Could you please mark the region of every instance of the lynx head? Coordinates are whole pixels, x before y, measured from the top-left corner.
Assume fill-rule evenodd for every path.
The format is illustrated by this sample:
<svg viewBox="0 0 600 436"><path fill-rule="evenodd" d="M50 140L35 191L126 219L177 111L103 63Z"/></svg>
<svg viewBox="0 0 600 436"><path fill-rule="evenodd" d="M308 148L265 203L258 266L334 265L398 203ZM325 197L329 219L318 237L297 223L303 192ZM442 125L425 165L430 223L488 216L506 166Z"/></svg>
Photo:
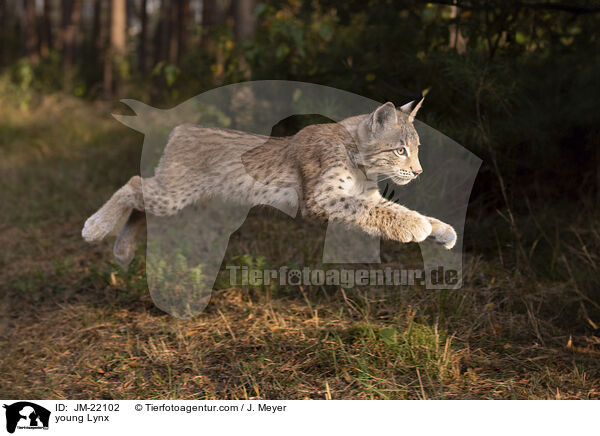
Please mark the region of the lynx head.
<svg viewBox="0 0 600 436"><path fill-rule="evenodd" d="M368 177L373 178L378 176L390 179L397 184L404 185L415 179L423 171L418 158L419 146L419 138L416 130L413 125L414 118L422 103L422 99L413 109L413 102L396 109L392 103L388 102L378 108L364 119L358 127L359 148L361 157L361 163L365 168Z"/></svg>

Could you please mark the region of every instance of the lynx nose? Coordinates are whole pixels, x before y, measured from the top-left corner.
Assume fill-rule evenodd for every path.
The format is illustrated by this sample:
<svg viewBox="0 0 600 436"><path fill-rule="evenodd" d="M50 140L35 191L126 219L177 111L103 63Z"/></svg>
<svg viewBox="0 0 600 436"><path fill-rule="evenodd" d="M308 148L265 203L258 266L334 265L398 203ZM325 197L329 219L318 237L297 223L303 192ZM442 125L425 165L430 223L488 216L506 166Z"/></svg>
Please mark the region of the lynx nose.
<svg viewBox="0 0 600 436"><path fill-rule="evenodd" d="M414 171L413 169L413 174L416 176L420 175L423 171L424 170L418 170Z"/></svg>

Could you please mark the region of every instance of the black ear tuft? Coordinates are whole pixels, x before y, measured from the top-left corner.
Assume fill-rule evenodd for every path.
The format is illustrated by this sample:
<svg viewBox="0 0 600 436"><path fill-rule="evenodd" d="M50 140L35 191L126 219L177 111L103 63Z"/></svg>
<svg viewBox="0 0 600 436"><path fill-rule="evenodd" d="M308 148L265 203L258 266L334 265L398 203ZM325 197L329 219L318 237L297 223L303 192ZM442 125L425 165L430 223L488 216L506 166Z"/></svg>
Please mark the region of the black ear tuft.
<svg viewBox="0 0 600 436"><path fill-rule="evenodd" d="M410 102L401 106L400 106L399 110L404 113L408 115L412 110L413 107L415 103L415 100L414 100Z"/></svg>
<svg viewBox="0 0 600 436"><path fill-rule="evenodd" d="M410 122L413 122L416 115L422 104L424 100L424 95L427 93L424 93L423 96L416 105L415 107L415 104L416 100L406 104L400 107L400 111L404 112L405 113L410 116L408 118Z"/></svg>

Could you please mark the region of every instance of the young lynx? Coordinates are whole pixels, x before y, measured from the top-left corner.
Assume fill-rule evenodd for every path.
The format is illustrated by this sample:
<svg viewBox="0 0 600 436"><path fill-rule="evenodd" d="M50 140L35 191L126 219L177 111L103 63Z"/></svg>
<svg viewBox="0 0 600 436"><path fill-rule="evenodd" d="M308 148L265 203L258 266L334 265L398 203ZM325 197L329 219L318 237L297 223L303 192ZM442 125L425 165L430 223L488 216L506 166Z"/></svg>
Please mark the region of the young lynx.
<svg viewBox="0 0 600 436"><path fill-rule="evenodd" d="M410 103L397 109L389 101L370 114L352 117L335 124L321 124L308 126L291 137L275 138L226 129L206 128L191 124L182 124L173 130L152 178L134 176L109 199L84 225L82 236L88 242L99 241L112 231L117 224L129 216L115 241L114 254L119 263L127 265L134 257L136 236L143 221L143 212L159 216L174 215L190 204L217 197L246 204L269 204L281 209L300 208L303 215L342 222L372 234L405 243L422 241L430 236L450 250L456 244L457 235L453 228L437 219L424 216L401 205L387 200L380 195L377 183L378 178L388 178L398 185L405 185L423 172L418 158L419 138L412 122L422 103L422 99L415 107Z"/></svg>

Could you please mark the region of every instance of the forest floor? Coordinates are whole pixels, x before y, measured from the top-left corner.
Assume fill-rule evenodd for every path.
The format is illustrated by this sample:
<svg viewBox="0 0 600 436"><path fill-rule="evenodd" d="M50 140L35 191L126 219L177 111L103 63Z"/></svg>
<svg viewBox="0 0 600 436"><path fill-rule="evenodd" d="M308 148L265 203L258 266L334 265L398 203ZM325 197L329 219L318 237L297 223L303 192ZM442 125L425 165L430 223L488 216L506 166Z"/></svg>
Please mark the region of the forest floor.
<svg viewBox="0 0 600 436"><path fill-rule="evenodd" d="M112 263L112 237L98 245L85 244L80 235L82 224L114 191L138 171L143 136L124 127L109 116L110 109L67 97L43 97L26 112L9 102L0 106L0 203L2 207L0 269L0 397L36 399L594 399L600 398L600 342L596 322L599 307L576 269L569 279L533 278L525 270L505 261L507 247L479 252L467 245L463 288L453 291L433 291L415 286L341 289L334 287L229 287L215 291L205 311L189 320L177 319L156 308L146 286L143 246L127 271ZM231 239L224 264L241 256L275 266L296 255L289 247L268 243L275 235L292 234L309 241L317 227L267 210L255 210ZM561 247L555 256L557 264L567 259L596 268L597 256L593 249L574 245ZM384 243L382 250L386 259L418 254L417 246ZM600 245L597 228L586 223L586 244ZM476 222L468 222L466 232L491 235Z"/></svg>

